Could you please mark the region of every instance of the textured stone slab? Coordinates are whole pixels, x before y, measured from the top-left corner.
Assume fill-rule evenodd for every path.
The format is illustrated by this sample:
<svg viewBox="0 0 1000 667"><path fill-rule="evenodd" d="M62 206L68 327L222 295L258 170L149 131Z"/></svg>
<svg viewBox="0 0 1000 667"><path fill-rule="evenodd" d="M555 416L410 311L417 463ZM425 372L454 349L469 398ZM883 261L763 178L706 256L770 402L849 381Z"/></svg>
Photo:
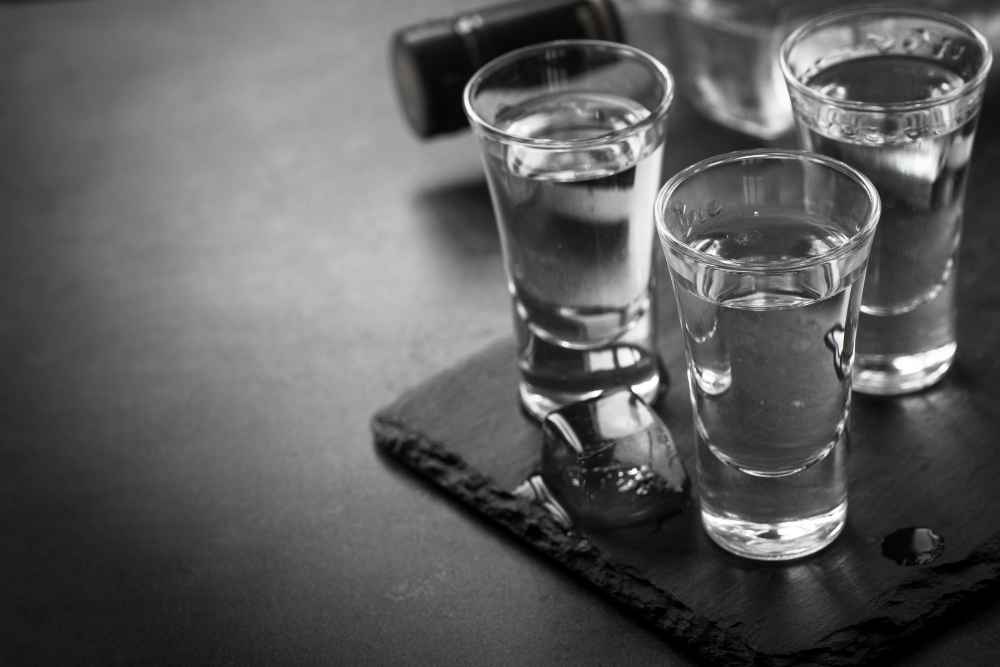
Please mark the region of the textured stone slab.
<svg viewBox="0 0 1000 667"><path fill-rule="evenodd" d="M1000 508L1000 490L994 491L988 481L1000 471L1000 463L986 459L993 438L963 444L940 438L962 419L976 419L974 413L943 417L956 403L945 398L958 389L952 381L937 393L904 400L900 406L861 402L856 412L849 528L831 548L816 556L786 565L749 563L719 550L702 535L694 508L659 525L593 534L563 529L544 509L511 493L537 467L540 439L538 428L519 413L513 398L512 344L501 343L406 394L373 418L373 429L380 449L464 504L574 572L670 638L712 662L776 664L807 662L846 664L872 659L900 647L948 610L990 586L1000 578L1000 540L992 520ZM946 537L945 555L930 567L901 567L881 555L881 538L902 525L929 525ZM690 456L690 435L682 392L675 387L657 408L675 427L686 456ZM964 424L965 433L988 425L984 416ZM868 425L870 434L858 432L858 425ZM897 431L902 439L883 437Z"/></svg>

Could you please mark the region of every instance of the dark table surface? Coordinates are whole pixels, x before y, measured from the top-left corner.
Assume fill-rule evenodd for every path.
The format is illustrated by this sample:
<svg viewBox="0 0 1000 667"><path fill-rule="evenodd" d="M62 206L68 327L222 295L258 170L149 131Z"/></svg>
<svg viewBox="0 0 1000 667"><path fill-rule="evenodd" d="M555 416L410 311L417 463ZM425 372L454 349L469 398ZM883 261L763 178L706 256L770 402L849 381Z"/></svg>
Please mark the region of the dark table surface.
<svg viewBox="0 0 1000 667"><path fill-rule="evenodd" d="M17 2L0 4L0 370L0 524L3 528L0 664L688 664L689 659L586 588L375 456L368 422L372 414L405 389L511 332L499 249L476 149L468 134L424 144L410 134L398 113L386 68L386 42L395 27L483 3L477 1L185 2L130 0L119 2ZM1000 663L1000 607L969 614L918 648L907 665ZM707 133L704 153L716 152L720 135Z"/></svg>

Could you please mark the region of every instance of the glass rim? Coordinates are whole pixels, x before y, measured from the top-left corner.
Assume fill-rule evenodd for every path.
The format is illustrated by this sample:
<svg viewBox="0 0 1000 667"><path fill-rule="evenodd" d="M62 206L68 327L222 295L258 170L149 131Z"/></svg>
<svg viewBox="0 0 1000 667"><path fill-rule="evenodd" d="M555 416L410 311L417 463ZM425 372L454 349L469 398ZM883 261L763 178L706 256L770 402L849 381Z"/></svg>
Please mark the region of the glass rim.
<svg viewBox="0 0 1000 667"><path fill-rule="evenodd" d="M674 96L674 80L669 70L661 61L644 51L629 45L604 40L584 39L562 39L548 41L519 48L496 57L478 69L470 78L463 89L463 105L465 113L473 128L485 135L505 143L545 150L564 150L599 146L631 135L663 120L671 106ZM554 48L575 48L581 50L592 50L616 52L643 64L663 83L663 93L655 109L649 109L650 113L640 120L623 128L593 137L575 140L534 139L508 133L489 122L476 110L472 97L487 77L521 59Z"/></svg>
<svg viewBox="0 0 1000 667"><path fill-rule="evenodd" d="M779 66L787 85L798 93L834 107L855 111L882 112L897 112L921 110L942 106L961 99L985 83L992 65L993 56L988 41L978 30L963 20L944 12L928 9L913 9L898 7L876 6L836 10L813 18L801 24L783 40L779 53ZM820 92L808 86L792 72L789 62L790 51L809 34L822 27L850 18L876 16L925 19L949 25L967 34L983 53L983 60L975 75L960 86L940 97L893 103L871 103L855 100L840 100Z"/></svg>
<svg viewBox="0 0 1000 667"><path fill-rule="evenodd" d="M881 214L881 199L872 181L860 171L836 159L812 151L787 149L751 149L730 152L713 156L697 162L676 173L661 188L654 202L654 215L657 228L670 247L698 263L737 272L759 274L776 273L812 267L824 264L854 252L874 234ZM725 259L694 249L686 242L675 235L665 222L667 203L679 187L691 179L714 168L743 162L749 159L806 162L811 162L840 173L850 179L864 191L870 204L869 210L864 220L844 243L828 250L808 257L762 263L748 263Z"/></svg>

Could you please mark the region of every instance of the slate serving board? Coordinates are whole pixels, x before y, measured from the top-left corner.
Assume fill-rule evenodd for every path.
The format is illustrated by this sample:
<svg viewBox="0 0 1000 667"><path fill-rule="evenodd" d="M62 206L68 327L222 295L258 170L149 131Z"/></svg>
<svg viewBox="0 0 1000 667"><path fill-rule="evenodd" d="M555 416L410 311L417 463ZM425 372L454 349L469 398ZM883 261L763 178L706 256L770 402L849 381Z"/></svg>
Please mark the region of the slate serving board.
<svg viewBox="0 0 1000 667"><path fill-rule="evenodd" d="M1000 283L993 275L1000 243L992 234L995 189L989 167L1000 159L1000 144L982 127L968 194L960 277L959 354L954 368L939 385L918 394L886 400L855 395L852 410L848 523L843 535L828 549L809 558L784 564L761 564L733 557L712 544L700 528L696 506L663 523L604 533L561 528L542 507L511 492L537 470L541 440L540 428L520 413L517 399L514 343L502 340L410 391L373 416L372 427L379 450L579 576L677 644L715 664L853 664L898 652L947 614L1000 581L1000 454L1000 359ZM690 472L693 439L681 341L668 279L659 276L660 351L672 383L654 407L673 431ZM881 555L882 538L908 525L931 528L945 538L944 554L930 565L916 567L901 566ZM681 130L680 150L671 171L701 156ZM690 136L708 136L708 148L742 148L723 145L697 129Z"/></svg>

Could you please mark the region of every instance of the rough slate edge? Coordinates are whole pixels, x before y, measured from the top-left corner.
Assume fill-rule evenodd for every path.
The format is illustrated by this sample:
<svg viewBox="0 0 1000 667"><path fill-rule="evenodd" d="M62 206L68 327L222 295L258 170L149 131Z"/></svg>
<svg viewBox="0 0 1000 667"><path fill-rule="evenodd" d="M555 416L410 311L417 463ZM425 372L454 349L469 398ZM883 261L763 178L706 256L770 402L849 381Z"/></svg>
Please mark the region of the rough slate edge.
<svg viewBox="0 0 1000 667"><path fill-rule="evenodd" d="M492 480L464 462L462 458L439 443L393 418L393 404L376 413L371 423L376 445L382 452L462 503L510 532L587 582L696 656L711 663L771 665L810 664L847 665L895 655L911 647L954 612L963 609L1000 581L1000 532L994 534L963 559L921 570L920 574L880 597L874 605L886 614L835 631L807 650L786 654L765 654L754 649L745 639L697 613L666 591L647 580L634 568L612 562L580 532L563 530L541 507L494 485ZM420 391L419 386L396 401Z"/></svg>

